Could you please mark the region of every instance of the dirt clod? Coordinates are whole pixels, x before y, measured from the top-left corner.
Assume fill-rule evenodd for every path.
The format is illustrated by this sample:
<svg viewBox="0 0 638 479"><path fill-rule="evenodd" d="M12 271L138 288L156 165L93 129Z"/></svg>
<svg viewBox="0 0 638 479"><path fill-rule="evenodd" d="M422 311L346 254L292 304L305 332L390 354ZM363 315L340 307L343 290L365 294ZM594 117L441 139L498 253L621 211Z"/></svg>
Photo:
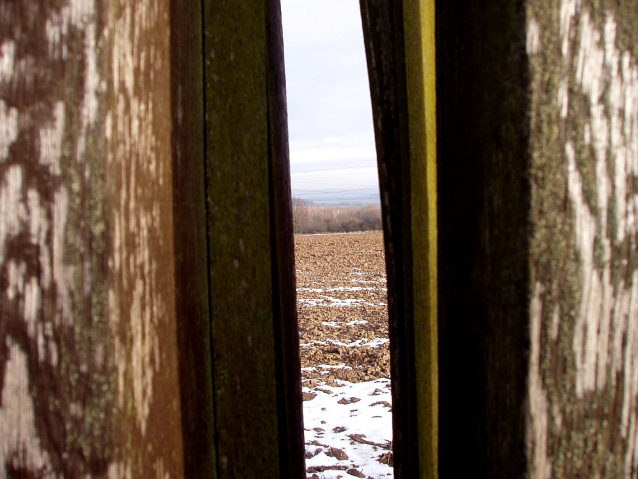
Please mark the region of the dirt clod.
<svg viewBox="0 0 638 479"><path fill-rule="evenodd" d="M383 464L393 467L393 453L394 452L390 451L379 456L378 461L379 462Z"/></svg>
<svg viewBox="0 0 638 479"><path fill-rule="evenodd" d="M327 453L326 454L327 456L334 457L338 460L347 460L348 456L342 449L331 447Z"/></svg>
<svg viewBox="0 0 638 479"><path fill-rule="evenodd" d="M303 401L309 401L313 399L317 396L317 394L312 392L304 392L303 391L302 396Z"/></svg>
<svg viewBox="0 0 638 479"><path fill-rule="evenodd" d="M349 469L345 472L350 475L361 478L365 478L366 477L365 474L364 474L356 469L351 468L353 469Z"/></svg>

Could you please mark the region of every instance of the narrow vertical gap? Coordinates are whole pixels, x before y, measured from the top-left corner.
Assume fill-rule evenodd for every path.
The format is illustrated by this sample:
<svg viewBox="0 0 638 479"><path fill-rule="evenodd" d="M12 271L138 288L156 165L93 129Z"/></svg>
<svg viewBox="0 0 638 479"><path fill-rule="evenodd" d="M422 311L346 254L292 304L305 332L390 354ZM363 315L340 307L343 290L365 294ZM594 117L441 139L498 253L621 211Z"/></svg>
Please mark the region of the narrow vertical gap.
<svg viewBox="0 0 638 479"><path fill-rule="evenodd" d="M376 154L366 62L358 0L333 0L318 2L311 0L282 0L286 54L286 69L291 147L292 204L294 217L298 305L301 348L306 468L307 476L330 478L353 476L383 478L394 478L392 454L392 421L386 273Z"/></svg>

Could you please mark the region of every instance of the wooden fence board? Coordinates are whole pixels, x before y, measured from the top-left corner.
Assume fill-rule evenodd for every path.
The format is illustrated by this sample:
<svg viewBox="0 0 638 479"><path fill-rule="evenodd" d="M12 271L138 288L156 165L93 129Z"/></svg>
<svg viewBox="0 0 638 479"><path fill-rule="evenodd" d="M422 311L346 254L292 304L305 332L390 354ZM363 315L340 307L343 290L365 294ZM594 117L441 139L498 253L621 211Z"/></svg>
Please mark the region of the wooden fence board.
<svg viewBox="0 0 638 479"><path fill-rule="evenodd" d="M108 351L113 357L114 379L117 383L113 438L117 445L110 473L119 476L143 477L158 474L181 475L183 470L183 448L178 368L175 266L174 253L172 184L170 47L168 34L170 5L168 1L150 0L146 2L123 1L104 5L104 33L105 105L104 136L107 140L104 173L106 180L105 211L107 215L109 243L106 257L109 272L108 321L113 344ZM82 224L78 219L71 224Z"/></svg>
<svg viewBox="0 0 638 479"><path fill-rule="evenodd" d="M114 360L105 352L111 349L108 303L107 239L104 233L109 212L102 206L107 188L103 180L104 160L103 111L97 108L104 96L94 88L103 56L93 48L98 34L95 4L85 11L75 2L68 3L66 11L49 4L35 5L23 1L3 4L0 19L3 66L0 88L0 210L0 336L0 435L2 442L0 461L3 475L26 477L37 474L84 475L104 475L114 454L111 440L114 423L112 415L103 413L116 407L117 386L112 373ZM84 60L67 66L68 55Z"/></svg>
<svg viewBox="0 0 638 479"><path fill-rule="evenodd" d="M280 0L268 0L268 36L269 58L268 86L270 150L269 154L271 210L271 241L272 255L277 260L273 264L273 301L276 375L278 399L279 449L281 472L287 477L305 477L304 462L305 452L302 403L299 333L297 311L293 219L292 210L288 134L283 38Z"/></svg>
<svg viewBox="0 0 638 479"><path fill-rule="evenodd" d="M70 1L54 3L14 2L0 6L2 66L0 81L0 283L3 291L0 301L0 393L0 459L3 474L78 477L303 477L303 438L294 275L281 22L278 1L248 5L209 3L161 0Z"/></svg>
<svg viewBox="0 0 638 479"><path fill-rule="evenodd" d="M168 1L125 2L70 1L55 3L13 2L2 6L3 57L6 61L2 79L3 144L1 165L3 217L1 221L2 329L2 465L5 475L31 477L113 477L182 476L184 467L178 368L179 352L176 340L175 281L171 155L171 94Z"/></svg>
<svg viewBox="0 0 638 479"><path fill-rule="evenodd" d="M530 344L527 421L529 472L535 477L636 477L638 473L638 452L636 440L638 384L636 373L638 313L635 302L638 286L636 240L638 228L633 217L636 197L638 90L638 18L635 3L582 1L576 4L535 1L526 5L527 25L526 50L529 57L531 107L530 114L532 165L530 173L532 188L531 218L534 229L531 243L530 280Z"/></svg>
<svg viewBox="0 0 638 479"><path fill-rule="evenodd" d="M521 477L525 470L525 422L523 406L526 386L529 319L528 315L530 206L527 83L524 13L520 2L490 2L463 5L459 3L438 4L436 16L437 38L438 163L439 199L439 270L440 472L442 476L503 477ZM464 460L459 460L458 450L464 451Z"/></svg>

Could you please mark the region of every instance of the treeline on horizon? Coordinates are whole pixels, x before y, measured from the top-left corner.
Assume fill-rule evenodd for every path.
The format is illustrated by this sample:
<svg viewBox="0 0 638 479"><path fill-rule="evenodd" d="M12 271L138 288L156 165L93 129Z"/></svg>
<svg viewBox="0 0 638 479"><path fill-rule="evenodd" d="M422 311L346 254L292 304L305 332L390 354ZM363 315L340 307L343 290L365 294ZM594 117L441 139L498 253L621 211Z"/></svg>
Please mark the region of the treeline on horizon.
<svg viewBox="0 0 638 479"><path fill-rule="evenodd" d="M331 233L364 231L381 230L382 226L380 205L350 206L325 206L317 205L309 201L294 197L292 201L294 233L299 234Z"/></svg>

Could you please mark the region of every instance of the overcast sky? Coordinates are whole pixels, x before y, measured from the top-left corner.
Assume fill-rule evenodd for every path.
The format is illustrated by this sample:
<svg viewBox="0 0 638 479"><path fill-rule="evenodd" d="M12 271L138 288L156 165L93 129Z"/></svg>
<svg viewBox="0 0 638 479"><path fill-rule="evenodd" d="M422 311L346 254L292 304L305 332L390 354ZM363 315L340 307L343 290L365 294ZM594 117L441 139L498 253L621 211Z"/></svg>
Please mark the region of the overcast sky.
<svg viewBox="0 0 638 479"><path fill-rule="evenodd" d="M304 197L306 190L313 190L315 195L333 190L354 191L367 188L378 188L375 147L365 54L358 0L281 0L286 68L292 185L293 195Z"/></svg>

